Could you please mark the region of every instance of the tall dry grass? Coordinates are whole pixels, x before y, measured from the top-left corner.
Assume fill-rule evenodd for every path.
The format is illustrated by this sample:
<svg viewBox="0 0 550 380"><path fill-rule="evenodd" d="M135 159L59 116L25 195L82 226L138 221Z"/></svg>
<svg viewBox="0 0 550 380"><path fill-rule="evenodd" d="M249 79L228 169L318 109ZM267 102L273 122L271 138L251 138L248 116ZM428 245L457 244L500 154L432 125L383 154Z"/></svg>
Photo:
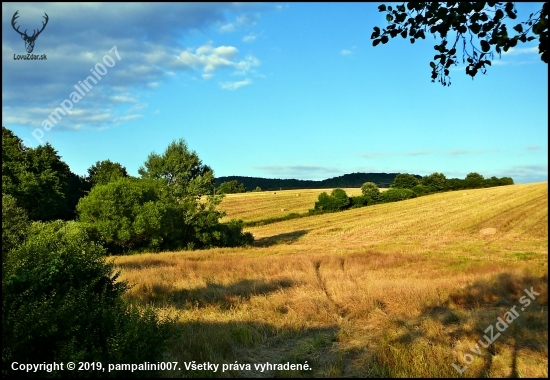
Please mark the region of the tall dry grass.
<svg viewBox="0 0 550 380"><path fill-rule="evenodd" d="M400 202L302 218L249 229L256 238L254 247L138 255L115 258L124 279L135 285L126 295L138 303L155 305L160 312L177 316L178 323L166 360L240 364L275 363L309 363L310 371L257 371L235 370L224 372L186 371L166 372L164 376L269 377L405 377L461 377L548 376L548 187L543 183L443 193ZM478 354L472 352L489 327L514 306L520 315L488 348L481 347ZM530 287L540 294L522 311L520 299ZM249 203L241 201L242 208L234 207L233 215L250 215ZM239 196L252 199L265 211L261 196L253 193ZM452 365L464 368L466 353L471 355L472 362L460 375Z"/></svg>

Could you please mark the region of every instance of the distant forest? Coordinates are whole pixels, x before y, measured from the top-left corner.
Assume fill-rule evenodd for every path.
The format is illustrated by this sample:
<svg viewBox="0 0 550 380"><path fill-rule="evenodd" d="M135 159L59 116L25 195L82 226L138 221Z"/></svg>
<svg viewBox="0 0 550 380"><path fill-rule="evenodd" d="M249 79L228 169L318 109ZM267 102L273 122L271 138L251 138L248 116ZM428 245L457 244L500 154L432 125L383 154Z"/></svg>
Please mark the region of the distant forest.
<svg viewBox="0 0 550 380"><path fill-rule="evenodd" d="M366 182L374 182L380 188L388 188L393 183L394 179L398 173L353 173L318 181L310 180L286 179L273 179L253 177L237 176L228 176L216 178L216 188L222 183L235 180L245 185L247 191L251 191L259 187L263 190L279 190L302 189L325 189L341 187L342 188L360 188ZM413 175L419 179L423 178L418 175Z"/></svg>

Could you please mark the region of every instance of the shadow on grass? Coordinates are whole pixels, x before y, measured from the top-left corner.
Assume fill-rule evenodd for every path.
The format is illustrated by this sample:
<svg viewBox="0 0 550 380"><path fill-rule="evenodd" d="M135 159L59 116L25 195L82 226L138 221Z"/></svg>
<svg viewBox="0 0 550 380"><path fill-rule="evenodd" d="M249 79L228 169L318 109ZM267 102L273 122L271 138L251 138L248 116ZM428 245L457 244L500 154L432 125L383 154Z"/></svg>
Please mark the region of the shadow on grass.
<svg viewBox="0 0 550 380"><path fill-rule="evenodd" d="M548 325L548 275L537 277L530 275L519 276L508 273L503 273L488 281L481 280L461 290L449 295L448 299L425 308L419 317L411 320L400 319L394 320L397 335L386 339L386 344L375 353L369 367L377 370L372 375L384 377L422 376L463 377L487 377L502 376L519 377L517 365L519 352L521 349L523 359L536 356L547 357L548 343L547 339ZM406 364L416 362L425 355L429 355L428 363L432 363L432 367L424 365L416 370ZM511 351L510 363L493 363L493 358L497 355L506 355ZM434 333L434 328L432 321L441 329L441 333ZM434 357L439 352L439 358Z"/></svg>
<svg viewBox="0 0 550 380"><path fill-rule="evenodd" d="M172 362L177 361L180 371L167 371L161 375L165 377L315 377L323 373L330 372L331 367L339 367L341 359L332 349L332 342L336 340L337 326L318 328L277 328L267 323L249 322L179 322L174 328L174 338L168 342L169 351L166 360ZM197 364L208 363L219 365L215 372L213 365L207 370L187 369L184 364L193 362ZM257 364L293 364L302 366L293 370L282 368L256 367Z"/></svg>
<svg viewBox="0 0 550 380"><path fill-rule="evenodd" d="M287 233L284 233L268 237L257 239L253 244L254 246L259 247L268 247L273 246L279 244L290 244L295 242L305 235L310 231L306 230L299 230L291 232Z"/></svg>
<svg viewBox="0 0 550 380"><path fill-rule="evenodd" d="M225 285L213 282L209 282L206 286L193 289L175 290L172 288L156 284L145 294L132 297L146 303L151 303L161 306L169 305L178 308L191 308L195 307L202 308L209 306L214 306L224 310L230 309L248 300L253 296L264 295L294 286L294 281L286 278L282 278L274 281L252 280L248 279L239 281L229 285Z"/></svg>

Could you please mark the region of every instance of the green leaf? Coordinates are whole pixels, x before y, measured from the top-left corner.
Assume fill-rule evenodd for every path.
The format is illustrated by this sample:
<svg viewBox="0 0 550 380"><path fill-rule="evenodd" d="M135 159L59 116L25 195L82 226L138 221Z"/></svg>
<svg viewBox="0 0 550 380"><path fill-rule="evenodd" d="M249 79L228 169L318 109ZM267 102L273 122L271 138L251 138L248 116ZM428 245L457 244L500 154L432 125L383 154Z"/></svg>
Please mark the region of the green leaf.
<svg viewBox="0 0 550 380"><path fill-rule="evenodd" d="M374 32L378 34L380 34L381 31L380 28L375 26L374 28Z"/></svg>
<svg viewBox="0 0 550 380"><path fill-rule="evenodd" d="M475 34L478 34L481 28L480 24L474 23L469 26L469 27L471 31Z"/></svg>
<svg viewBox="0 0 550 380"><path fill-rule="evenodd" d="M386 6L383 4L378 7L379 12L387 11L386 10Z"/></svg>
<svg viewBox="0 0 550 380"><path fill-rule="evenodd" d="M518 32L518 33L522 33L523 31L522 25L521 24L518 24L512 28Z"/></svg>
<svg viewBox="0 0 550 380"><path fill-rule="evenodd" d="M488 42L486 40L482 40L480 41L481 47L483 52L488 52L490 50L490 46Z"/></svg>
<svg viewBox="0 0 550 380"><path fill-rule="evenodd" d="M433 70L434 69L436 68L436 64L434 62L430 62L430 66Z"/></svg>
<svg viewBox="0 0 550 380"><path fill-rule="evenodd" d="M402 38L406 38L407 36L407 31L405 30L404 29L401 33Z"/></svg>
<svg viewBox="0 0 550 380"><path fill-rule="evenodd" d="M500 21L504 16L504 12L500 9L499 9L495 12L494 21L496 22Z"/></svg>
<svg viewBox="0 0 550 380"><path fill-rule="evenodd" d="M393 16L389 14L386 15L386 19L389 23L390 22L393 20Z"/></svg>
<svg viewBox="0 0 550 380"><path fill-rule="evenodd" d="M389 38L388 37L384 35L383 37L382 35L381 41L384 45L385 44L389 41Z"/></svg>
<svg viewBox="0 0 550 380"><path fill-rule="evenodd" d="M454 55L456 52L456 48L452 48L449 52L449 55Z"/></svg>

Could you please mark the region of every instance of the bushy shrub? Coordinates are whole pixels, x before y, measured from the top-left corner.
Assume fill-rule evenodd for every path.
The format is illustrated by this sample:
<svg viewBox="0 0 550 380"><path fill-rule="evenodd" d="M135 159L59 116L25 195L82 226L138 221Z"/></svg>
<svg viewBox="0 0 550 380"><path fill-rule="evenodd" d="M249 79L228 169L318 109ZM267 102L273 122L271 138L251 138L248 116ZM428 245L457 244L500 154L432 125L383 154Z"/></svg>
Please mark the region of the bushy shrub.
<svg viewBox="0 0 550 380"><path fill-rule="evenodd" d="M35 222L31 227L26 241L8 253L2 284L2 342L3 375L22 376L29 374L10 371L11 362L28 363L78 362L127 363L154 362L163 360L163 345L169 334L169 323L159 320L151 309L141 312L120 298L127 288L127 284L118 280L112 264L105 263L105 249L91 241L84 231L76 224L69 225L61 221L47 223ZM35 375L57 377L68 375L61 372L43 372ZM95 376L96 372L87 372L88 375ZM125 371L124 376L133 375Z"/></svg>
<svg viewBox="0 0 550 380"><path fill-rule="evenodd" d="M313 212L330 212L344 210L350 206L350 199L344 190L340 188L335 188L329 196L325 191L318 196L318 200L315 204Z"/></svg>
<svg viewBox="0 0 550 380"><path fill-rule="evenodd" d="M368 199L364 196L354 196L350 197L350 207L353 208L357 208L366 206L370 203L368 203Z"/></svg>
<svg viewBox="0 0 550 380"><path fill-rule="evenodd" d="M452 179L447 179L445 183L445 189L448 190L459 190L464 189L466 188L466 184L463 180L456 178L450 178Z"/></svg>
<svg viewBox="0 0 550 380"><path fill-rule="evenodd" d="M483 175L480 174L475 172L468 173L464 180L465 186L466 188L471 189L480 188L484 187L484 179Z"/></svg>
<svg viewBox="0 0 550 380"><path fill-rule="evenodd" d="M223 213L215 210L215 202L200 202L193 195L178 199L170 192L163 180L148 180L123 178L103 185L97 185L78 203L79 220L89 232L94 234L108 248L110 253L123 253L143 251L155 251L211 247L218 246L238 246L242 242L250 242L250 236L242 233L242 225L236 224L225 225L218 223Z"/></svg>
<svg viewBox="0 0 550 380"><path fill-rule="evenodd" d="M415 197L415 193L410 189L403 189L391 188L380 194L383 203L392 202L394 202L409 199Z"/></svg>
<svg viewBox="0 0 550 380"><path fill-rule="evenodd" d="M246 188L244 184L241 183L236 180L233 180L221 183L217 190L218 193L229 194L239 193L243 193L246 192Z"/></svg>
<svg viewBox="0 0 550 380"><path fill-rule="evenodd" d="M397 175L396 176L390 188L400 188L411 189L420 183L419 179L417 178L413 175L406 173L401 173Z"/></svg>
<svg viewBox="0 0 550 380"><path fill-rule="evenodd" d="M257 186L254 190L251 191L255 192L261 192L262 191L261 187Z"/></svg>
<svg viewBox="0 0 550 380"><path fill-rule="evenodd" d="M437 192L442 191L444 191L446 186L446 179L445 175L441 173L436 172L426 176L424 176L421 181L421 184L432 189Z"/></svg>
<svg viewBox="0 0 550 380"><path fill-rule="evenodd" d="M429 194L434 191L433 190L433 189L424 186L420 184L419 184L410 189L413 191L415 196L417 197Z"/></svg>
<svg viewBox="0 0 550 380"><path fill-rule="evenodd" d="M510 177L503 177L499 179L501 187L502 186L507 185L513 185L514 183L513 179Z"/></svg>
<svg viewBox="0 0 550 380"><path fill-rule="evenodd" d="M361 187L362 194L365 199L366 199L368 204L374 204L379 202L380 200L380 191L378 187L375 183L371 182L365 182Z"/></svg>

